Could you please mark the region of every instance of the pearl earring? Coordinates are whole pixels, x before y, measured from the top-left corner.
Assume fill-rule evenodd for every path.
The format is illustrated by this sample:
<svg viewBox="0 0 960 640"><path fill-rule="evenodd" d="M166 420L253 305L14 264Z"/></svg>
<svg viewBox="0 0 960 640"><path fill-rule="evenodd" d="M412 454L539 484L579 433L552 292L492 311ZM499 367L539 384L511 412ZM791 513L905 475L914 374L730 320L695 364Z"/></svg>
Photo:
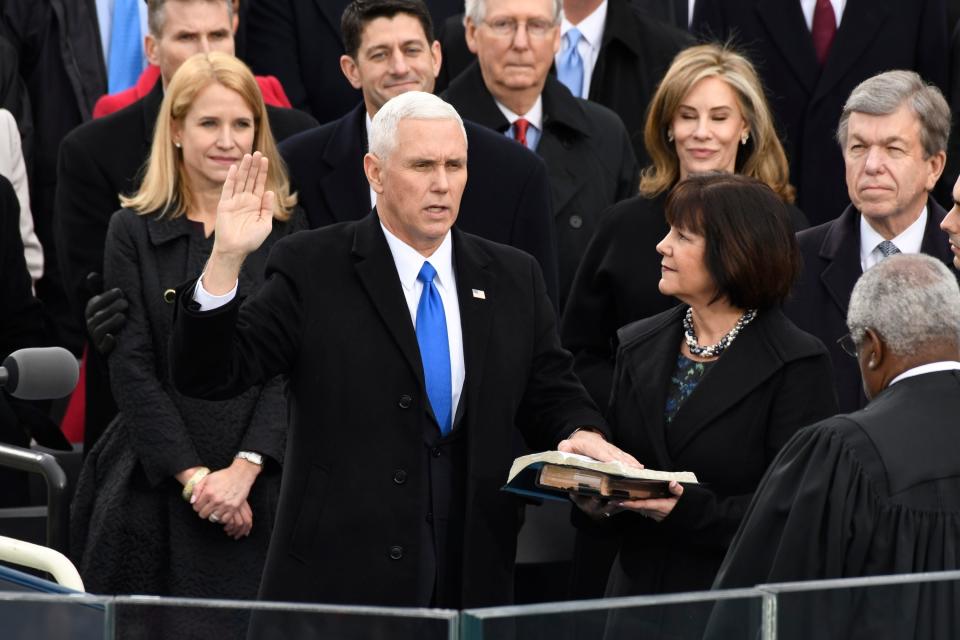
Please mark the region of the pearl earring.
<svg viewBox="0 0 960 640"><path fill-rule="evenodd" d="M746 145L747 142L749 138L749 132L744 131L741 137L741 145Z"/></svg>
<svg viewBox="0 0 960 640"><path fill-rule="evenodd" d="M181 148L181 143L179 142L174 142L174 146L179 149Z"/></svg>
<svg viewBox="0 0 960 640"><path fill-rule="evenodd" d="M668 129L667 134L667 139L670 143L674 142L674 134L671 129Z"/></svg>

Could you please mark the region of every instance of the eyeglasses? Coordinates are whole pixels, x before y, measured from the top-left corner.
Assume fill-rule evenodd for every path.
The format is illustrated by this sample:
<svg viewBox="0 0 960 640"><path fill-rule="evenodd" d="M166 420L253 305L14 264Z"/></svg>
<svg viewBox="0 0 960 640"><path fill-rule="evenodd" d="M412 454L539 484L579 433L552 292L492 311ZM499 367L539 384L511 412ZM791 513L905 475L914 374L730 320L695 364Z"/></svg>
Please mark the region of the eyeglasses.
<svg viewBox="0 0 960 640"><path fill-rule="evenodd" d="M513 38L517 32L521 23L514 19L510 18L500 18L492 20L485 20L484 23L492 32L495 36L504 38L508 37ZM525 27L528 36L534 38L544 38L556 26L556 22L540 19L531 19L522 23Z"/></svg>
<svg viewBox="0 0 960 640"><path fill-rule="evenodd" d="M858 357L858 348L850 333L847 333L836 341L836 342L846 354L854 358Z"/></svg>

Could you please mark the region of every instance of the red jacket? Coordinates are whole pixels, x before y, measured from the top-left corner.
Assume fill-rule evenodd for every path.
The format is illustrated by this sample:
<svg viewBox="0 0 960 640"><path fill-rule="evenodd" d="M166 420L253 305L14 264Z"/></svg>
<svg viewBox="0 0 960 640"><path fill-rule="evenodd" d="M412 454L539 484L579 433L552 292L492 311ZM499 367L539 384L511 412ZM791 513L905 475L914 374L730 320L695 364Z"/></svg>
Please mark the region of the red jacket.
<svg viewBox="0 0 960 640"><path fill-rule="evenodd" d="M115 94L103 95L96 101L93 112L93 117L98 118L111 114L129 105L146 96L152 89L160 76L159 66L147 65L134 86ZM277 78L273 76L255 76L266 104L278 107L291 108L292 106L282 86Z"/></svg>

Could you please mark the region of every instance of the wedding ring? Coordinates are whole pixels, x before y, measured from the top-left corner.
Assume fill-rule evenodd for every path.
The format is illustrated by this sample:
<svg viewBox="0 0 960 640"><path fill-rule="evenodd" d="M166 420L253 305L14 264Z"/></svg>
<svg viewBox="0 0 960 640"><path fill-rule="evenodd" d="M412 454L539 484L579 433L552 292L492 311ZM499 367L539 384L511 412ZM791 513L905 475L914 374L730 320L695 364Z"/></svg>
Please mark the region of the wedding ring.
<svg viewBox="0 0 960 640"><path fill-rule="evenodd" d="M210 522L215 523L219 523L220 519L218 515L216 514L211 514L208 519Z"/></svg>

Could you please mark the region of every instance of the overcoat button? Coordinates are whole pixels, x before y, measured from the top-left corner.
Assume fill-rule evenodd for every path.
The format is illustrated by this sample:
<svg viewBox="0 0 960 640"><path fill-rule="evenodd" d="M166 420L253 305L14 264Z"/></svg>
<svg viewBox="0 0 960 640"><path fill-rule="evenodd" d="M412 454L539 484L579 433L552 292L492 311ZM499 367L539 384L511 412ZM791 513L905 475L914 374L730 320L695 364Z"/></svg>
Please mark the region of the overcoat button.
<svg viewBox="0 0 960 640"><path fill-rule="evenodd" d="M412 404L412 396L404 394L399 397L398 404L401 408L406 409L410 408Z"/></svg>
<svg viewBox="0 0 960 640"><path fill-rule="evenodd" d="M394 484L400 485L404 484L407 479L407 472L401 469L396 471L393 477Z"/></svg>
<svg viewBox="0 0 960 640"><path fill-rule="evenodd" d="M392 560L400 560L403 556L403 548L400 546L391 546L389 551L389 555Z"/></svg>
<svg viewBox="0 0 960 640"><path fill-rule="evenodd" d="M431 455L435 458L439 458L441 455L441 449L438 447L434 447L431 451Z"/></svg>
<svg viewBox="0 0 960 640"><path fill-rule="evenodd" d="M169 288L164 291L163 296L163 300L167 303L171 304L175 302L176 298L176 289Z"/></svg>
<svg viewBox="0 0 960 640"><path fill-rule="evenodd" d="M570 216L569 221L569 225L574 229L580 229L583 225L583 218L579 215L575 214Z"/></svg>

